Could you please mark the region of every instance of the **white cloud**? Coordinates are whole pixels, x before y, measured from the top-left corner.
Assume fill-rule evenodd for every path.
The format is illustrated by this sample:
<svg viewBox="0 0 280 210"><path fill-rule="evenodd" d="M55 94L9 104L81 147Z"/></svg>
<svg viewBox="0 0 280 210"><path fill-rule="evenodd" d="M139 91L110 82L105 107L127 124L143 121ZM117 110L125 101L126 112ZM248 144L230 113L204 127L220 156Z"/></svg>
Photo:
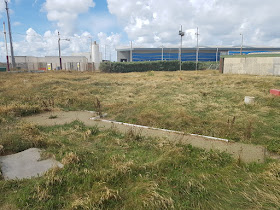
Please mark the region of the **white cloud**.
<svg viewBox="0 0 280 210"><path fill-rule="evenodd" d="M32 6L35 6L38 2L38 0L34 0Z"/></svg>
<svg viewBox="0 0 280 210"><path fill-rule="evenodd" d="M39 57L50 56L58 56L58 31L47 31L42 35L38 34L33 28L29 28L26 32L25 38L21 41L14 42L14 50L16 56L35 56ZM62 55L67 56L72 55L72 53L83 52L90 52L91 48L90 46L91 42L92 35L88 32L83 32L81 35L75 34L71 36L61 35L61 39L69 39L71 41L61 40L61 49ZM104 33L98 33L98 39L96 40L100 45L101 52L105 54L104 47L106 45L107 54L106 58L109 59L111 54L112 60L116 61L116 53L115 48L120 42L120 35L112 33L108 36ZM3 42L0 42L0 50L5 53L5 46ZM0 60L3 61L5 60L5 56L2 52L0 55Z"/></svg>
<svg viewBox="0 0 280 210"><path fill-rule="evenodd" d="M176 0L170 1L164 0L158 1L148 0L144 0L136 2L131 0L107 0L109 10L112 14L116 15L118 19L123 26L125 31L128 35L129 39L135 41L137 45L148 45L157 46L162 44L160 43L168 43L179 38L178 33L179 29L179 25L185 21L191 18L193 12L189 9L191 5L191 3L185 0Z"/></svg>
<svg viewBox="0 0 280 210"><path fill-rule="evenodd" d="M20 26L21 24L21 22L13 22L13 26Z"/></svg>
<svg viewBox="0 0 280 210"><path fill-rule="evenodd" d="M1 13L6 13L6 8L5 1L4 0L0 0L0 18L3 18L3 14ZM14 13L12 12L14 11L9 8L10 15L11 14ZM10 0L7 0L8 4L10 3ZM9 5L7 6L9 7Z"/></svg>
<svg viewBox="0 0 280 210"><path fill-rule="evenodd" d="M43 6L43 10L47 11L47 17L49 21L53 21L56 22L59 29L63 31L63 33L68 34L73 34L76 29L77 24L76 21L79 15L80 14L85 13L91 8L95 6L95 3L91 0L46 0L45 4Z"/></svg>
<svg viewBox="0 0 280 210"><path fill-rule="evenodd" d="M0 12L4 12L6 7L5 2L4 0L3 0L1 1L0 2ZM9 3L10 3L10 0L6 1Z"/></svg>
<svg viewBox="0 0 280 210"><path fill-rule="evenodd" d="M93 14L82 17L79 22L79 26L82 28L86 28L92 32L93 34L97 34L100 32L110 32L115 29L118 24L116 18L109 14L109 15L106 13L101 13L96 14Z"/></svg>
<svg viewBox="0 0 280 210"><path fill-rule="evenodd" d="M70 38L71 42L63 41L61 43L63 55L70 55L74 52L86 52L90 51L90 36L97 40L101 46L101 50L104 54L106 44L106 59L109 59L109 53L115 61L115 47L121 44L121 33L120 26L127 35L128 39L134 41L133 46L158 47L162 45L167 47L173 45L179 45L180 39L178 33L181 23L185 32L183 45L186 47L192 47L196 45L196 38L195 34L197 25L200 31L200 45L240 45L241 40L240 33L244 33L244 45L263 45L280 46L280 26L279 21L280 15L279 11L280 1L270 0L198 0L107 0L109 11L111 15L106 16L106 12L79 17L80 14L83 14L96 5L93 0L44 0L43 9L46 13L49 21L56 23L58 28L62 35L62 38ZM52 55L54 56L58 54L57 31L46 31L43 35L37 33L34 29L30 28L26 32L24 40L14 42L16 55L30 55L39 56ZM5 5L3 0L0 0L0 12L5 12ZM78 26L91 32L86 32L82 33L75 30ZM4 43L1 41L0 46L4 53ZM117 29L120 33L109 33ZM113 19L116 17L117 21ZM128 45L129 41L125 43Z"/></svg>
<svg viewBox="0 0 280 210"><path fill-rule="evenodd" d="M120 34L116 34L112 33L108 36L106 33L101 32L99 33L98 34L98 38L100 42L100 51L102 52L103 56L103 60L110 60L115 61L117 60L117 56L115 48L120 44L120 38L121 38ZM105 55L106 53L106 57Z"/></svg>
<svg viewBox="0 0 280 210"><path fill-rule="evenodd" d="M180 23L187 34L184 38L184 45L190 47L196 44L195 30L198 25L200 32L200 45L214 45L218 44L229 45L240 45L240 35L241 31L244 35L246 45L266 45L279 46L280 28L278 21L280 17L279 13L280 1L272 0L263 1L263 0L174 0L144 0L140 1L130 0L107 0L110 13L116 16L127 34L129 39L134 41L136 44L146 46L158 46L162 44L177 44L181 41L178 34Z"/></svg>

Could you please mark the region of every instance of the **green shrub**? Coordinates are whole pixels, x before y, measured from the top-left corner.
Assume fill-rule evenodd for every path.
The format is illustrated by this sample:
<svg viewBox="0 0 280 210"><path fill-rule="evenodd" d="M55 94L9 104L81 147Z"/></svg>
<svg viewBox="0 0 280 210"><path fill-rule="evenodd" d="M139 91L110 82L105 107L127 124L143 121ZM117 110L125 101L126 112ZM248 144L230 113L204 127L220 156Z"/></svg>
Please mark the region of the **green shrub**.
<svg viewBox="0 0 280 210"><path fill-rule="evenodd" d="M102 64L101 62L100 68L99 66L100 71L108 73L109 72L111 72L111 62L103 62Z"/></svg>
<svg viewBox="0 0 280 210"><path fill-rule="evenodd" d="M101 71L103 72L110 73L108 72L115 73L121 73L138 72L159 71L177 71L180 69L180 65L179 61L147 61L143 62L107 62L101 63L100 68ZM182 62L182 70L188 70L186 71L195 70L196 68L196 63L192 61L187 61L189 62ZM214 62L199 62L198 65L198 70L202 70L207 69L212 66L213 66Z"/></svg>

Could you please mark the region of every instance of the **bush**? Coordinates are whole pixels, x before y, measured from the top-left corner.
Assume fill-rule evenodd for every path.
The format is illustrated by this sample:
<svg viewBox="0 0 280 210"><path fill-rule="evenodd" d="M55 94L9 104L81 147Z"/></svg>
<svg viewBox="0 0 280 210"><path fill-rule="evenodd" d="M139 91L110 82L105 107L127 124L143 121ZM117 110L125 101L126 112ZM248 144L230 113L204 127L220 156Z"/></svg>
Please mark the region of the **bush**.
<svg viewBox="0 0 280 210"><path fill-rule="evenodd" d="M179 61L148 61L144 62L107 62L101 63L100 68L101 72L121 73L138 72L159 71L177 71L180 69L180 65ZM196 68L196 63L192 61L187 61L189 62L182 62L182 70L188 70L186 71L195 70ZM203 70L209 68L210 65L211 67L212 62L199 62L198 65L198 70Z"/></svg>
<svg viewBox="0 0 280 210"><path fill-rule="evenodd" d="M105 62L101 63L101 64L99 68L100 71L108 73L109 72L111 72L111 62Z"/></svg>

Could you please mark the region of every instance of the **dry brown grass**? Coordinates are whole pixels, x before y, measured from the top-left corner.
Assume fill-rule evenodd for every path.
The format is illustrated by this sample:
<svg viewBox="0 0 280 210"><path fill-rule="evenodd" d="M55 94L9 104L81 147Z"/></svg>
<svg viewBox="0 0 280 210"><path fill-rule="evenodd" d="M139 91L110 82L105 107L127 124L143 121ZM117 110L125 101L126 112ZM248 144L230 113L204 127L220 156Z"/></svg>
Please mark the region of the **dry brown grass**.
<svg viewBox="0 0 280 210"><path fill-rule="evenodd" d="M277 117L280 113L280 97L271 96L268 91L273 88L280 88L280 77L274 77L239 75L223 75L215 71L183 72L164 72L116 74L65 72L57 72L42 74L1 74L0 83L0 122L4 123L8 119L4 116L20 116L29 115L44 111L57 109L72 110L94 110L100 113L107 112L110 118L120 121L170 129L230 139L236 141L267 145L271 151L280 153L280 140L278 134L280 125ZM256 96L256 102L255 106L244 106L244 96ZM84 139L88 139L88 134L84 133ZM231 122L234 117L235 121Z"/></svg>
<svg viewBox="0 0 280 210"><path fill-rule="evenodd" d="M70 164L77 163L81 160L79 158L74 152L71 152L65 155L65 156L62 160L62 164L66 165Z"/></svg>

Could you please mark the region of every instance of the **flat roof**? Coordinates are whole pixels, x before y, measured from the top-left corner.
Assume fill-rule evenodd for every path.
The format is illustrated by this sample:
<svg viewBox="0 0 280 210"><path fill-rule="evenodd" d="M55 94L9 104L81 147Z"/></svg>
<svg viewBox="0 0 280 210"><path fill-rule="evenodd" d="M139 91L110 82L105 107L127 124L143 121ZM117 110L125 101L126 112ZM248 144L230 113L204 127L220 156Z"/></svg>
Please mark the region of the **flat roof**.
<svg viewBox="0 0 280 210"><path fill-rule="evenodd" d="M231 46L233 47L226 47L224 46L218 47L205 47L202 46L198 48L201 50L212 51L216 51L217 49L218 48L219 51L231 51L240 50L241 48L242 47ZM256 47L246 46L242 48L243 50L243 51L250 50L267 50L280 51L280 47ZM135 51L161 51L162 49L162 48L149 48L135 47L131 50ZM122 52L123 51L130 51L131 49L132 48L127 47L125 48L116 48L116 51ZM163 47L164 50L165 49L174 50L178 50L179 47ZM196 50L196 47L188 48L183 47L182 50L189 50L191 51Z"/></svg>
<svg viewBox="0 0 280 210"><path fill-rule="evenodd" d="M221 58L239 58L254 57L280 57L280 54L278 53L274 54L276 53L267 54L263 53L253 53L255 54L251 54L237 55L239 54L235 55L221 55Z"/></svg>

